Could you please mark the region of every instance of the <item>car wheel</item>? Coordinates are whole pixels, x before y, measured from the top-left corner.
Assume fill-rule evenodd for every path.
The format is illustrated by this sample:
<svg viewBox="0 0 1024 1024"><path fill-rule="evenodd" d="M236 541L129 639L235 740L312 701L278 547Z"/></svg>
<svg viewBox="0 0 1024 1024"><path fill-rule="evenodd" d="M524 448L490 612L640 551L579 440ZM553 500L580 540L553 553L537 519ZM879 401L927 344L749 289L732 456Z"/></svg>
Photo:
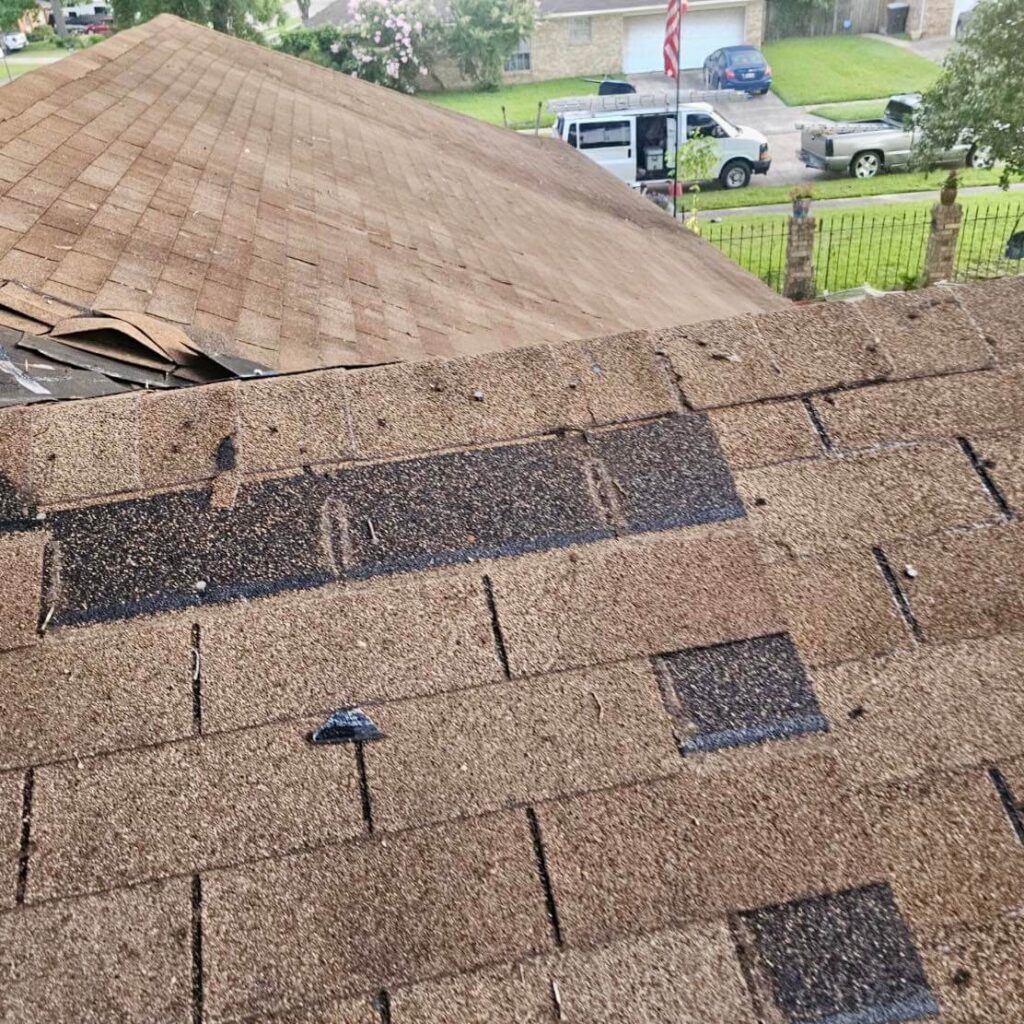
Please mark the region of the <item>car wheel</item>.
<svg viewBox="0 0 1024 1024"><path fill-rule="evenodd" d="M870 151L856 154L850 164L850 177L864 179L876 177L882 167L882 161L880 153Z"/></svg>
<svg viewBox="0 0 1024 1024"><path fill-rule="evenodd" d="M976 169L990 169L994 164L994 158L990 147L978 146L973 146L968 153L966 161L967 166Z"/></svg>
<svg viewBox="0 0 1024 1024"><path fill-rule="evenodd" d="M752 171L750 164L743 160L732 160L724 166L719 177L719 183L723 189L737 189L747 186L750 182Z"/></svg>

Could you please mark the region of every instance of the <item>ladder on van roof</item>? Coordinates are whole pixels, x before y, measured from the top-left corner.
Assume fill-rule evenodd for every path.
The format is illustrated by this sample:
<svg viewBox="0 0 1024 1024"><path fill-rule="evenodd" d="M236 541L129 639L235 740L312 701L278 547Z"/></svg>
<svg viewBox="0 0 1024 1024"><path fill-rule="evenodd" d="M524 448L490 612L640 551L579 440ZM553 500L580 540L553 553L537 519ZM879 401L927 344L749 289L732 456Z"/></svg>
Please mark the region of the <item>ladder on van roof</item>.
<svg viewBox="0 0 1024 1024"><path fill-rule="evenodd" d="M603 95L590 95L547 100L547 109L554 114L573 112L601 113L643 109L674 110L676 105L675 91ZM724 100L733 101L744 94L736 90L691 90L681 90L679 102L683 106L691 106L698 103L709 105Z"/></svg>

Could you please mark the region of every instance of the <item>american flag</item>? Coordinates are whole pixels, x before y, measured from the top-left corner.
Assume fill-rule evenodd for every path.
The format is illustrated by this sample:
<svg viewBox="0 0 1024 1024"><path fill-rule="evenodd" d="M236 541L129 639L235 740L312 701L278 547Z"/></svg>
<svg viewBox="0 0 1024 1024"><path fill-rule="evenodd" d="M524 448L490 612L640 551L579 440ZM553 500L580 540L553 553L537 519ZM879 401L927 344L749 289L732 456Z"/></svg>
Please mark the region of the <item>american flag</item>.
<svg viewBox="0 0 1024 1024"><path fill-rule="evenodd" d="M688 9L688 0L667 0L667 11L665 39L663 48L664 72L668 77L677 77L679 72L680 23L682 14Z"/></svg>

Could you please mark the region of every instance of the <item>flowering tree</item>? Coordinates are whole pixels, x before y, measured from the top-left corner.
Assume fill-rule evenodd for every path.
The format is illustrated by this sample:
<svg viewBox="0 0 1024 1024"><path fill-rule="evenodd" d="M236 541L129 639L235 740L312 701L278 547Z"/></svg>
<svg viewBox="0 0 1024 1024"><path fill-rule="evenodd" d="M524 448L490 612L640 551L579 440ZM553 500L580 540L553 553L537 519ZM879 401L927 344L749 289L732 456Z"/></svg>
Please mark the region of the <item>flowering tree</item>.
<svg viewBox="0 0 1024 1024"><path fill-rule="evenodd" d="M461 72L481 88L496 89L501 83L504 64L515 50L519 40L529 36L533 29L537 14L537 0L450 0L450 23L446 27L446 47Z"/></svg>
<svg viewBox="0 0 1024 1024"><path fill-rule="evenodd" d="M358 77L408 93L415 92L420 78L429 74L429 52L436 23L419 0L350 0L351 28L351 55L356 67L355 73Z"/></svg>

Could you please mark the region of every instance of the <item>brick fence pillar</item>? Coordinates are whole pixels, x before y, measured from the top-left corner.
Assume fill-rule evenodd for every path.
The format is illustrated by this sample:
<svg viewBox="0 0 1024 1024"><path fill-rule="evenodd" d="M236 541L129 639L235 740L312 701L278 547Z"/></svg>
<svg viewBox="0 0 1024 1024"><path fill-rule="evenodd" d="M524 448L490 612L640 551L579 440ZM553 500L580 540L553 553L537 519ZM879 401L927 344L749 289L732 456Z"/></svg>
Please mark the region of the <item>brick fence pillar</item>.
<svg viewBox="0 0 1024 1024"><path fill-rule="evenodd" d="M785 279L783 293L789 299L809 299L815 296L813 257L815 229L815 219L812 214L804 216L794 216L790 217L786 254Z"/></svg>
<svg viewBox="0 0 1024 1024"><path fill-rule="evenodd" d="M962 207L956 203L949 204L937 203L932 208L931 227L927 247L922 286L926 286L937 282L950 280L954 275L957 244L962 215Z"/></svg>

